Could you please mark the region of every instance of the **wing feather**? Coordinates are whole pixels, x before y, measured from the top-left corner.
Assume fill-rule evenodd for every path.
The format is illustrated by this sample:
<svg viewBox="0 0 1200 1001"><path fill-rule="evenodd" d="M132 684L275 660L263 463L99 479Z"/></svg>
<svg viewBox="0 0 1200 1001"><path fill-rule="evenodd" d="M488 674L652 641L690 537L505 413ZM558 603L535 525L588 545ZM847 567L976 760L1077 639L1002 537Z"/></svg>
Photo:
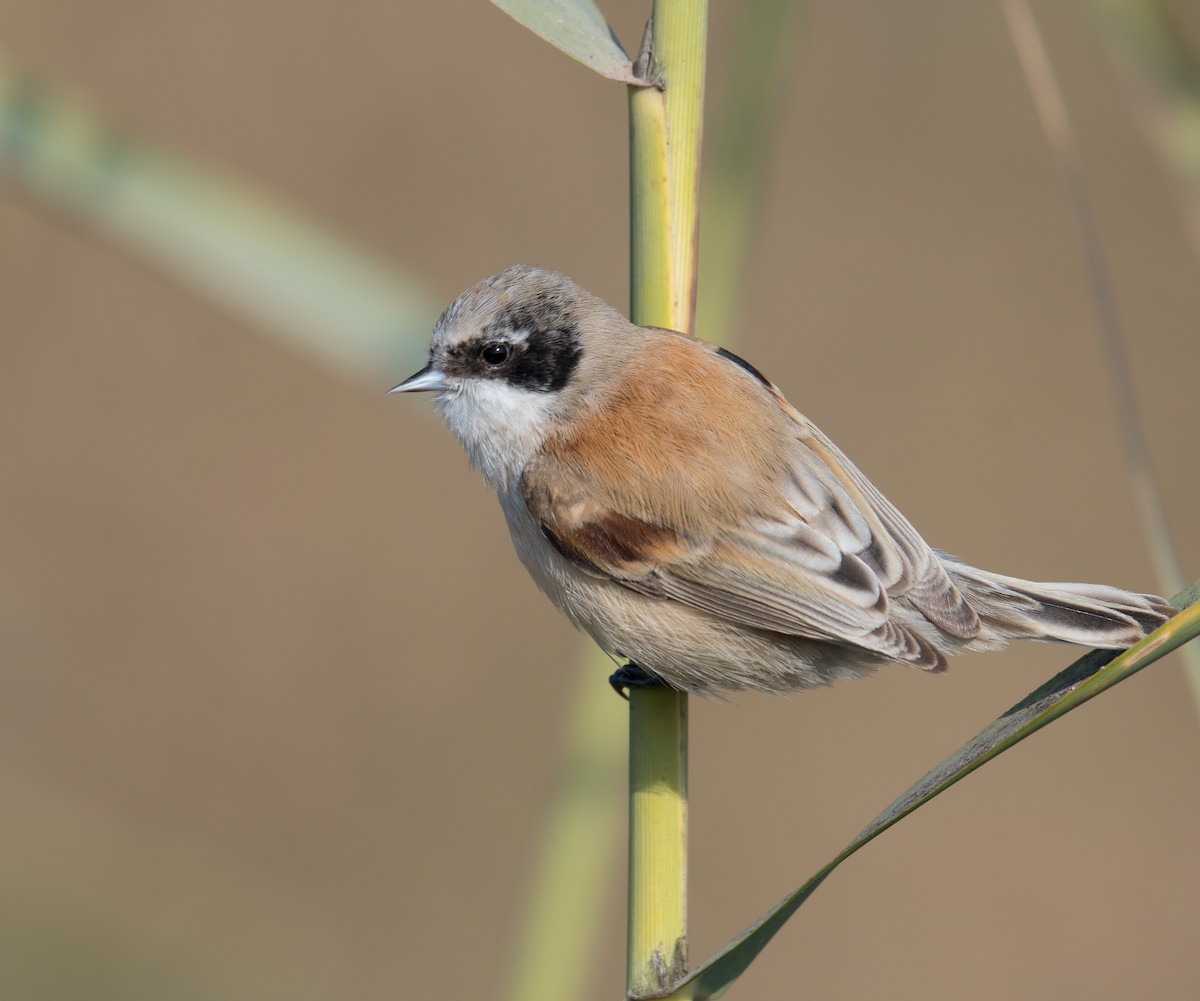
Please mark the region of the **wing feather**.
<svg viewBox="0 0 1200 1001"><path fill-rule="evenodd" d="M744 460L733 455L674 455L668 484L645 484L658 468L633 450L630 435L592 429L586 438L558 440L542 450L524 471L520 486L530 513L555 548L583 571L650 596L681 602L703 612L752 628L867 648L885 656L934 671L945 664L936 647L895 616L895 601L902 600L949 634L967 639L978 634L981 624L935 554L910 524L825 436L771 387L746 379L753 398L739 402L750 432L781 443ZM675 397L670 408L650 400L642 417L663 433L669 410L679 412L679 440L687 440L711 418L705 399ZM640 401L625 399L620 410L625 429L633 426ZM704 440L719 448L722 438L710 435Z"/></svg>
<svg viewBox="0 0 1200 1001"><path fill-rule="evenodd" d="M938 627L956 637L970 639L980 635L982 625L974 610L950 578L940 559L911 524L830 440L787 404L797 423L803 440L816 461L840 479L856 498L858 508L871 522L871 544L864 556L878 571L886 589L895 597L902 596Z"/></svg>

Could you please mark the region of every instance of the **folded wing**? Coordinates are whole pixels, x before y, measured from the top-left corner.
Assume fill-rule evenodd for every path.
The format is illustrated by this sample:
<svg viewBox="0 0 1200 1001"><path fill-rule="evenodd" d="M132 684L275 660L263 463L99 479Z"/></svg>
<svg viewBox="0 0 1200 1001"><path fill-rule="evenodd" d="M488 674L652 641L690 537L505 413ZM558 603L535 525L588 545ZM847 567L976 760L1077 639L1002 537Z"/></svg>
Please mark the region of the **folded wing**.
<svg viewBox="0 0 1200 1001"><path fill-rule="evenodd" d="M607 455L602 473L582 454L564 448L543 452L527 469L521 483L526 505L548 540L581 570L652 597L677 601L709 614L752 628L866 648L883 657L930 670L942 669L945 662L933 643L895 617L895 601L901 598L945 632L964 639L978 634L981 624L934 554L908 522L831 443L769 387L780 403L794 444L769 490L748 493L718 517L699 509L706 482L687 482L687 468L676 469L671 509L635 511L620 502L619 473Z"/></svg>

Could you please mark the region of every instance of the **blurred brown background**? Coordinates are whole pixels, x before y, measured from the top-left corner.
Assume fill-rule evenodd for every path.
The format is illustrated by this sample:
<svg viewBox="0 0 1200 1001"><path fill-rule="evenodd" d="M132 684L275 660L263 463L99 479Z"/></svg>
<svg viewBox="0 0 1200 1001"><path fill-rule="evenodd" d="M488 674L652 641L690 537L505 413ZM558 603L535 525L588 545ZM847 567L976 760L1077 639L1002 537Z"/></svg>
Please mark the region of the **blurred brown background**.
<svg viewBox="0 0 1200 1001"><path fill-rule="evenodd" d="M423 400L382 399L399 370L370 386L330 373L14 191L0 186L0 643L0 997L33 999L493 997L505 982L582 642L537 593L512 555L498 508ZM995 570L1046 579L1088 579L1156 590L1131 501L1071 219L997 6L929 2L814 4L798 32L737 344L862 465L935 544ZM481 1L455 4L0 0L3 47L24 67L77 87L132 128L257 180L448 298L476 279L517 260L550 264L622 306L627 302L626 105L623 89L587 72ZM1200 991L1198 719L1177 662L1169 659L1014 750L896 828L840 870L786 928L730 997L1192 998ZM1000 655L961 658L942 679L893 668L868 681L788 700L692 704L692 958L698 962L822 864L899 791L1073 656L1067 648L1023 646ZM1162 169L1144 143L1085 4L1036 5L1079 134L1161 484L1186 568L1200 568L1194 424L1200 282ZM624 874L616 870L590 998L622 996ZM709 96L721 91L734 3L714 2ZM646 4L602 3L627 47L637 44Z"/></svg>

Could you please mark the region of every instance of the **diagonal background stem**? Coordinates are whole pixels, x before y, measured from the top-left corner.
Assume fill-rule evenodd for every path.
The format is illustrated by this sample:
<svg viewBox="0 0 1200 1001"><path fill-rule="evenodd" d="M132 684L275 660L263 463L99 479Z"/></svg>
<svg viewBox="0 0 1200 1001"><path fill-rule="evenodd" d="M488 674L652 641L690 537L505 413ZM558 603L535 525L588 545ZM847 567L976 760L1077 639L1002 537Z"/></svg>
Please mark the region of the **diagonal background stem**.
<svg viewBox="0 0 1200 1001"><path fill-rule="evenodd" d="M1181 591L1186 582L1149 459L1149 451L1130 370L1130 361L1113 287L1112 278L1084 180L1080 156L1068 113L1038 25L1027 0L1003 0L1003 9L1036 111L1065 187L1088 278L1096 322L1123 447L1143 530L1164 594ZM1193 643L1182 652L1193 697L1200 712L1200 650Z"/></svg>

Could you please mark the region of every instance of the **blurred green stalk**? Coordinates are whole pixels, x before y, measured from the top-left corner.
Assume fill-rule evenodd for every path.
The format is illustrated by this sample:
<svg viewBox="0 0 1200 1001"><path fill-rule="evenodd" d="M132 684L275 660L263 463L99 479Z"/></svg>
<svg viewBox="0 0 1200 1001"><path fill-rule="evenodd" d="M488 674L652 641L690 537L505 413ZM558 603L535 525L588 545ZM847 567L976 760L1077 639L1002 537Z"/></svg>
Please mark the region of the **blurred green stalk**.
<svg viewBox="0 0 1200 1001"><path fill-rule="evenodd" d="M264 330L343 370L376 378L415 366L424 355L429 330L439 311L429 295L388 268L248 186L120 130L70 93L19 73L0 56L0 170L41 201L91 224L103 234L164 272L259 323Z"/></svg>
<svg viewBox="0 0 1200 1001"><path fill-rule="evenodd" d="M706 341L728 343L739 336L737 318L746 266L751 257L750 238L758 221L767 164L779 119L786 71L798 40L794 29L806 0L756 0L740 7L727 86L713 98L701 189L699 274L695 334Z"/></svg>
<svg viewBox="0 0 1200 1001"><path fill-rule="evenodd" d="M555 787L537 848L522 930L517 944L514 969L504 996L512 1001L561 1001L578 996L590 979L589 970L596 963L595 943L599 933L604 902L610 891L620 828L620 813L615 808L625 750L622 705L602 679L613 666L594 645L576 666L578 681L572 706L564 718L563 746Z"/></svg>
<svg viewBox="0 0 1200 1001"><path fill-rule="evenodd" d="M1099 16L1105 35L1138 99L1139 122L1152 144L1171 171L1178 185L1183 219L1194 255L1200 259L1200 56L1189 42L1185 24L1181 23L1182 11L1173 13L1173 5L1157 0L1093 0L1092 6Z"/></svg>

